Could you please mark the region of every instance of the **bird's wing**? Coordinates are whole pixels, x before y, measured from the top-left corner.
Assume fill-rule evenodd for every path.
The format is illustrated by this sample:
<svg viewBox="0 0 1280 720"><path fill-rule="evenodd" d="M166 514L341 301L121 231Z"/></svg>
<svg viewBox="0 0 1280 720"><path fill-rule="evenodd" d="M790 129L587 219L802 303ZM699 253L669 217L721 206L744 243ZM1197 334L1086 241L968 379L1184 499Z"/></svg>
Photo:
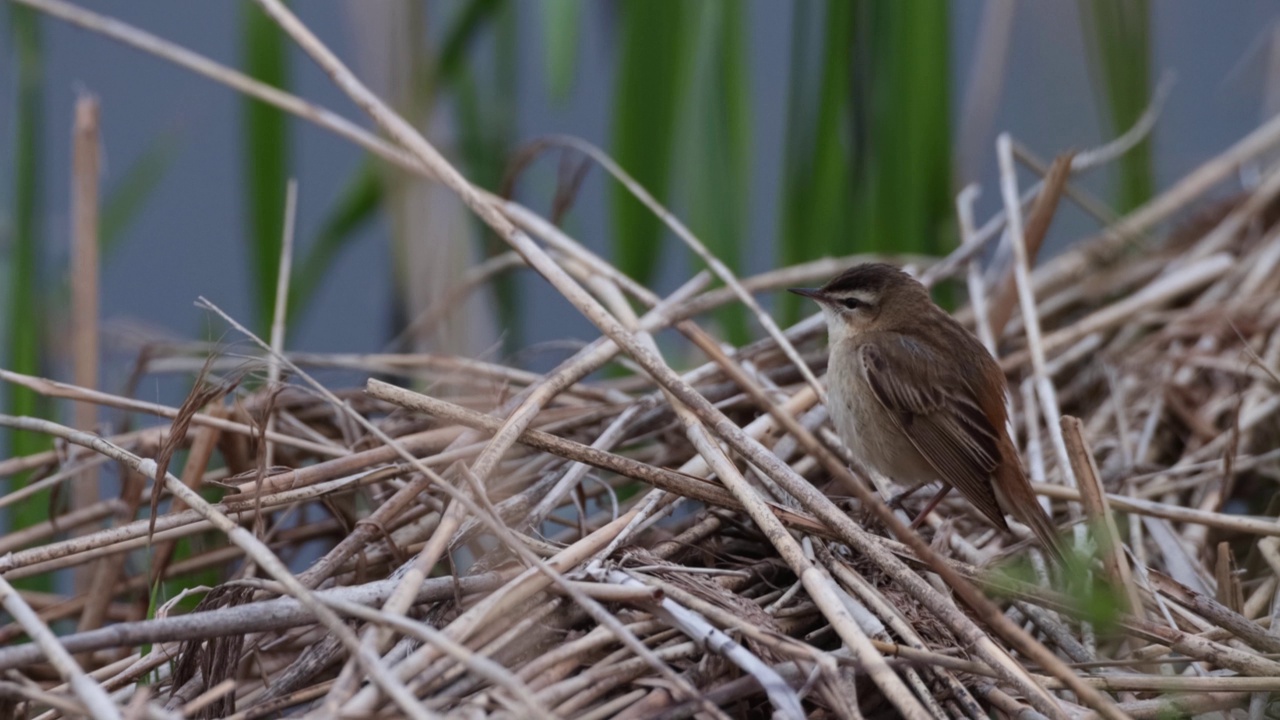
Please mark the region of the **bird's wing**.
<svg viewBox="0 0 1280 720"><path fill-rule="evenodd" d="M1000 463L999 433L977 402L968 384L946 371L948 361L905 336L889 336L878 342L862 344L859 348L862 371L869 386L900 429L944 480L960 491L969 502L998 527L1007 527L992 485L992 474Z"/></svg>

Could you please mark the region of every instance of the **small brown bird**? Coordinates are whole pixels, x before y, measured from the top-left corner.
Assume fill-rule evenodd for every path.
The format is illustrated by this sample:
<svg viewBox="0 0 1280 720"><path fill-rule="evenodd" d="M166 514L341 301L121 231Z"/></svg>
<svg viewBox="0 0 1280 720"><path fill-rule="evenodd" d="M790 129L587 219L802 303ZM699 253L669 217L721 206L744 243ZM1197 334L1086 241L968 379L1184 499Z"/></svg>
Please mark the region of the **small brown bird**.
<svg viewBox="0 0 1280 720"><path fill-rule="evenodd" d="M885 263L857 265L819 288L790 290L819 302L828 322L830 359L828 370L829 410L838 433L853 454L884 475L913 488L938 479L945 484L944 491L954 486L979 512L999 528L1007 530L1005 512L1029 526L1044 547L1060 561L1064 554L1054 525L1037 500L1006 429L1005 378L997 362L972 334L934 303L925 287L900 269Z"/></svg>

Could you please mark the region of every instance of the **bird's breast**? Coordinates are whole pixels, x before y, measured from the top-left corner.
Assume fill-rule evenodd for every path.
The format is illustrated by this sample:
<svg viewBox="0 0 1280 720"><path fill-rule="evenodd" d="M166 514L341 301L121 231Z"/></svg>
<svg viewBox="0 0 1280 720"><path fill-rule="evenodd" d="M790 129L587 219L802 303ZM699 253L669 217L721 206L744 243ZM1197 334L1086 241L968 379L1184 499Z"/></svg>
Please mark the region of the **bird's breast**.
<svg viewBox="0 0 1280 720"><path fill-rule="evenodd" d="M874 395L861 365L861 355L853 344L843 344L832 348L828 372L828 399L830 415L839 436L853 454L874 470L901 484L912 486L940 479L937 473L901 429L898 422Z"/></svg>

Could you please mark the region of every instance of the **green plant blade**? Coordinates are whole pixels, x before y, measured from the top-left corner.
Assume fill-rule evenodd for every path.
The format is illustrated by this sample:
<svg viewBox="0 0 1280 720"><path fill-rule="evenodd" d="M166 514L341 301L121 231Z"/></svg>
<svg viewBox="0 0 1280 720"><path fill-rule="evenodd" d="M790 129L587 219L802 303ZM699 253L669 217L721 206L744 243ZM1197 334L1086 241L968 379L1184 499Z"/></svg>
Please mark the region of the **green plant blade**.
<svg viewBox="0 0 1280 720"><path fill-rule="evenodd" d="M823 3L797 3L795 13L783 213L779 255L788 264L821 256L856 252L935 253L949 246L951 157L947 5L940 3L867 3L833 0ZM799 298L784 298L783 315L793 321L800 311ZM822 42L813 40L822 27Z"/></svg>
<svg viewBox="0 0 1280 720"><path fill-rule="evenodd" d="M470 0L459 13L446 34L438 60L438 70L441 77L447 80L451 78L466 65L467 54L474 40L505 4L504 0Z"/></svg>
<svg viewBox="0 0 1280 720"><path fill-rule="evenodd" d="M851 168L854 160L853 129L849 104L856 4L842 0L831 2L802 0L793 5L793 30L780 228L777 249L781 262L788 265L835 253L848 242L855 210ZM800 298L787 294L781 298L782 315L792 323L801 313Z"/></svg>
<svg viewBox="0 0 1280 720"><path fill-rule="evenodd" d="M1150 4L1148 0L1080 0L1080 9L1093 82L1113 133L1122 133L1134 124L1150 103L1151 27ZM1154 174L1151 141L1149 136L1123 156L1118 163L1119 181L1117 204L1122 213L1132 210L1150 198L1154 189Z"/></svg>
<svg viewBox="0 0 1280 720"><path fill-rule="evenodd" d="M688 61L691 51L689 14L698 6L675 0L624 0L618 4L621 46L615 86L616 90L613 113L612 154L616 161L658 200L665 201L669 187L680 100L688 80ZM658 264L663 233L660 221L624 188L616 184L611 187L611 217L615 265L641 283L650 281Z"/></svg>
<svg viewBox="0 0 1280 720"><path fill-rule="evenodd" d="M713 254L735 271L741 268L743 246L747 241L747 222L751 167L750 113L745 30L746 8L740 3L702 3L697 5L694 89L690 94L685 125L690 128L689 149L683 153L682 172L690 178L689 208L690 226ZM721 309L716 316L729 340L737 345L747 342L749 337L746 309L736 302Z"/></svg>
<svg viewBox="0 0 1280 720"><path fill-rule="evenodd" d="M869 3L864 6L866 31L859 39L859 75L854 102L870 111L864 117L867 145L862 150L857 183L869 209L865 224L840 248L844 252L876 251L881 252L935 254L953 245L943 239L951 218L948 32L948 7L942 3Z"/></svg>
<svg viewBox="0 0 1280 720"><path fill-rule="evenodd" d="M541 11L543 23L544 61L549 93L553 100L564 101L568 96L573 84L580 28L580 20L584 6L582 0L543 0Z"/></svg>
<svg viewBox="0 0 1280 720"><path fill-rule="evenodd" d="M242 101L243 158L242 163L244 202L247 223L246 240L250 246L251 276L253 280L256 326L261 333L270 327L278 278L289 164L289 123L285 113L264 103L246 97ZM259 9L247 3L243 6L242 29L242 53L245 71L258 80L283 89L288 87L288 66L286 37L278 25Z"/></svg>
<svg viewBox="0 0 1280 720"><path fill-rule="evenodd" d="M7 293L6 351L2 360L7 369L30 375L43 375L45 352L41 329L46 327L45 309L40 299L40 250L43 233L41 222L43 210L41 159L43 119L43 60L42 41L37 11L10 4L10 35L17 61L16 133L13 160L13 238ZM15 530L33 525L51 517L50 492L43 491L7 511L8 529ZM47 401L28 388L8 385L8 411L10 415L44 417L49 409ZM52 444L46 436L15 430L8 434L9 455L14 458L47 450ZM52 577L46 576L16 584L23 588L48 591L52 589ZM24 474L13 479L11 487L16 489L25 485L30 475Z"/></svg>

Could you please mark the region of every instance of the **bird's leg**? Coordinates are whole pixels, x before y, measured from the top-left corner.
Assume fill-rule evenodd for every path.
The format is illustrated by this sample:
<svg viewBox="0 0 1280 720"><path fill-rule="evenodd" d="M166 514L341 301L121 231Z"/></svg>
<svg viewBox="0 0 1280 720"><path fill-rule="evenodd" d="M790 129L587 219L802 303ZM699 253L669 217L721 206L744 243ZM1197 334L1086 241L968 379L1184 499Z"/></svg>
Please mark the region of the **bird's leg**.
<svg viewBox="0 0 1280 720"><path fill-rule="evenodd" d="M888 507L894 510L899 510L904 509L904 502L911 497L917 492L929 484L925 483L913 486L887 499L886 503Z"/></svg>
<svg viewBox="0 0 1280 720"><path fill-rule="evenodd" d="M926 506L916 517L909 527L912 530L916 530L928 516L946 496L950 491L952 487L948 484L944 484L938 492L929 502Z"/></svg>

